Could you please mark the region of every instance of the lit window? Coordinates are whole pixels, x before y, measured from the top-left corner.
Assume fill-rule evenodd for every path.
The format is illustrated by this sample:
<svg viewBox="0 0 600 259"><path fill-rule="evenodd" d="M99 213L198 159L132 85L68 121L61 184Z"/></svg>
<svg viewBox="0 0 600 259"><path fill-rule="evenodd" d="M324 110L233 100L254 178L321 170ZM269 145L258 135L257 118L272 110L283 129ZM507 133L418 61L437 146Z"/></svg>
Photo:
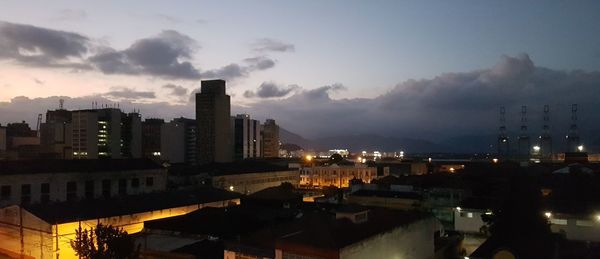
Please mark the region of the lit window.
<svg viewBox="0 0 600 259"><path fill-rule="evenodd" d="M473 218L473 213L469 212L467 214L468 219L469 218Z"/></svg>

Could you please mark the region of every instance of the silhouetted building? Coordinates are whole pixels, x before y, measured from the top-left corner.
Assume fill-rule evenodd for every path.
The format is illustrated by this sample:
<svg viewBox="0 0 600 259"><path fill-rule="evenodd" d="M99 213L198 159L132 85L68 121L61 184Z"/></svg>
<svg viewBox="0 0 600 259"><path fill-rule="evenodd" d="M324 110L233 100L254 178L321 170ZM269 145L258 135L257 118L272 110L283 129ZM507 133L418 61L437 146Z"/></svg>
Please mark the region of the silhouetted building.
<svg viewBox="0 0 600 259"><path fill-rule="evenodd" d="M268 158L274 158L279 157L279 126L275 122L275 120L271 119L267 119L263 126L262 131L262 139L263 157Z"/></svg>
<svg viewBox="0 0 600 259"><path fill-rule="evenodd" d="M261 142L260 125L259 121L251 119L249 115L245 114L240 114L233 118L232 117L233 125L234 156L234 160L240 160L248 158L257 158L261 157Z"/></svg>
<svg viewBox="0 0 600 259"><path fill-rule="evenodd" d="M6 128L6 151L7 149L6 157L11 160L16 159L28 159L35 158L39 156L40 146L40 139L37 135L37 131L31 129L27 123L24 121L20 123L9 123Z"/></svg>
<svg viewBox="0 0 600 259"><path fill-rule="evenodd" d="M161 126L161 152L160 150L161 159L167 160L172 163L184 163L192 165L196 164L197 160L197 125L196 120L181 117L174 119L170 122L166 123Z"/></svg>
<svg viewBox="0 0 600 259"><path fill-rule="evenodd" d="M70 159L73 157L72 144L72 116L70 111L62 109L52 111L48 110L46 114L46 122L41 124L40 129L40 151L42 156L49 158Z"/></svg>
<svg viewBox="0 0 600 259"><path fill-rule="evenodd" d="M164 123L164 119L158 119L153 118L147 119L142 123L142 152L144 157L153 158L157 158L161 156L161 128Z"/></svg>
<svg viewBox="0 0 600 259"><path fill-rule="evenodd" d="M231 162L233 157L232 151L230 112L230 96L226 94L226 84L224 80L208 80L201 82L201 92L196 94L196 107L197 135L197 146L198 150L197 155L199 165L214 162Z"/></svg>
<svg viewBox="0 0 600 259"><path fill-rule="evenodd" d="M5 155L5 153L7 149L7 141L6 128L1 126L0 127L0 159L2 159Z"/></svg>

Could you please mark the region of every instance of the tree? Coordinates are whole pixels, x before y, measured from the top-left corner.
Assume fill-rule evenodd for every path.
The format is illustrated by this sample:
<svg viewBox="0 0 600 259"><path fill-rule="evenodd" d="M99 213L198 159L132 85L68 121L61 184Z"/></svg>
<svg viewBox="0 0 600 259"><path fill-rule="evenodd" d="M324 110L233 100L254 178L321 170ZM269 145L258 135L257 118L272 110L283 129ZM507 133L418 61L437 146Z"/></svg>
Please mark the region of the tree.
<svg viewBox="0 0 600 259"><path fill-rule="evenodd" d="M138 250L134 249L134 241L127 233L127 232L119 228L108 225L107 226L99 224L95 227L88 230L80 228L76 230L76 238L70 242L72 247L80 258L91 259L102 259L109 258L128 259L139 258Z"/></svg>

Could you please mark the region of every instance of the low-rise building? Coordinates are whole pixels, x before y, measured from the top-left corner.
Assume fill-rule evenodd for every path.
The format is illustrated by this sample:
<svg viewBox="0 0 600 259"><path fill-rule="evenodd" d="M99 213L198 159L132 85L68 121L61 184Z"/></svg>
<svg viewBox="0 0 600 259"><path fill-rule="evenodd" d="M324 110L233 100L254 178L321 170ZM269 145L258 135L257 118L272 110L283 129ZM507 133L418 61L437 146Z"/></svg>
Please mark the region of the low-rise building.
<svg viewBox="0 0 600 259"><path fill-rule="evenodd" d="M205 207L222 207L234 204L239 204L239 195L229 192L213 189L207 189L182 192L155 193L102 200L57 203L20 206L16 205L0 208L0 252L5 252L22 255L22 257L45 258L77 258L69 242L75 238L75 231L80 228L88 229L99 224L109 225L121 228L131 234L141 231L145 221L160 219L183 215Z"/></svg>
<svg viewBox="0 0 600 259"><path fill-rule="evenodd" d="M138 194L161 191L166 190L167 180L167 172L165 168L147 159L133 159L127 160L113 159L105 159L101 160L45 160L23 161L8 161L0 162L0 207L11 205L72 201Z"/></svg>
<svg viewBox="0 0 600 259"><path fill-rule="evenodd" d="M225 173L213 176L212 179L213 187L245 194L250 194L271 187L278 186L286 182L298 187L300 180L300 176L298 170L279 170L277 171L268 171L244 173Z"/></svg>
<svg viewBox="0 0 600 259"><path fill-rule="evenodd" d="M414 212L406 212L381 208L339 207L332 210L305 210L293 220L267 227L249 234L243 235L236 241L225 243L224 259L245 258L272 258L276 259L299 258L334 258L338 259L359 258L434 258L434 237L436 232L440 231L440 225L434 218L425 214Z"/></svg>
<svg viewBox="0 0 600 259"><path fill-rule="evenodd" d="M377 178L377 167L369 167L364 164L344 165L333 164L328 166L307 166L300 169L300 185L307 187L319 187L334 186L341 188L349 187L350 180L355 179L361 180L365 183L370 183L373 179Z"/></svg>

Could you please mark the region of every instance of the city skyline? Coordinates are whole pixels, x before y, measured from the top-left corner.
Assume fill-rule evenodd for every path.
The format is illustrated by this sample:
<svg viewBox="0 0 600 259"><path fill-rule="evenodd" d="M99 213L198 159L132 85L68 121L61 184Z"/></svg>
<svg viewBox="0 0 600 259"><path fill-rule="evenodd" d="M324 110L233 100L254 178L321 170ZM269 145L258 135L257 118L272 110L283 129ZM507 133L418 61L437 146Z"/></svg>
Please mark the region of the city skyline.
<svg viewBox="0 0 600 259"><path fill-rule="evenodd" d="M59 98L67 99L65 106L71 109L88 108L92 102L109 104L118 102L124 111L141 109L144 117L174 118L182 116L193 118L193 95L199 87L201 79L223 78L228 81L228 92L232 97L232 114L249 113L260 120L275 118L282 127L310 138L337 135L342 127L347 134L397 135L437 140L454 136L484 133L495 134L498 126L498 106L506 106L517 126L519 106L530 106L531 134L538 134L536 118L543 105L549 104L553 112L552 131L568 131L568 106L575 102L580 105L581 128L592 130L599 128L597 115L592 110L598 105L599 63L597 30L593 25L598 18L592 14L596 4L591 2L569 5L553 2L534 12L535 7L513 2L494 5L467 3L422 5L414 3L386 3L366 6L359 3L343 5L308 3L301 5L289 2L270 5L230 2L231 6L185 3L166 10L159 2L136 9L134 3L118 6L91 4L84 6L71 2L58 2L51 12L42 13L38 10L27 10L22 3L8 2L5 10L12 10L1 15L4 50L0 55L0 66L4 72L0 77L0 98L1 124L24 120L33 124L37 114L57 108ZM65 48L59 48L49 39L69 41ZM323 18L304 21L293 19L311 15ZM273 13L273 17L265 17L251 10ZM163 53L155 58L144 58L146 53ZM241 5L250 8L243 14L237 9ZM333 116L337 119L336 126L327 123ZM305 27L320 22L323 28ZM419 30L410 29L416 20ZM124 26L114 27L120 21Z"/></svg>

